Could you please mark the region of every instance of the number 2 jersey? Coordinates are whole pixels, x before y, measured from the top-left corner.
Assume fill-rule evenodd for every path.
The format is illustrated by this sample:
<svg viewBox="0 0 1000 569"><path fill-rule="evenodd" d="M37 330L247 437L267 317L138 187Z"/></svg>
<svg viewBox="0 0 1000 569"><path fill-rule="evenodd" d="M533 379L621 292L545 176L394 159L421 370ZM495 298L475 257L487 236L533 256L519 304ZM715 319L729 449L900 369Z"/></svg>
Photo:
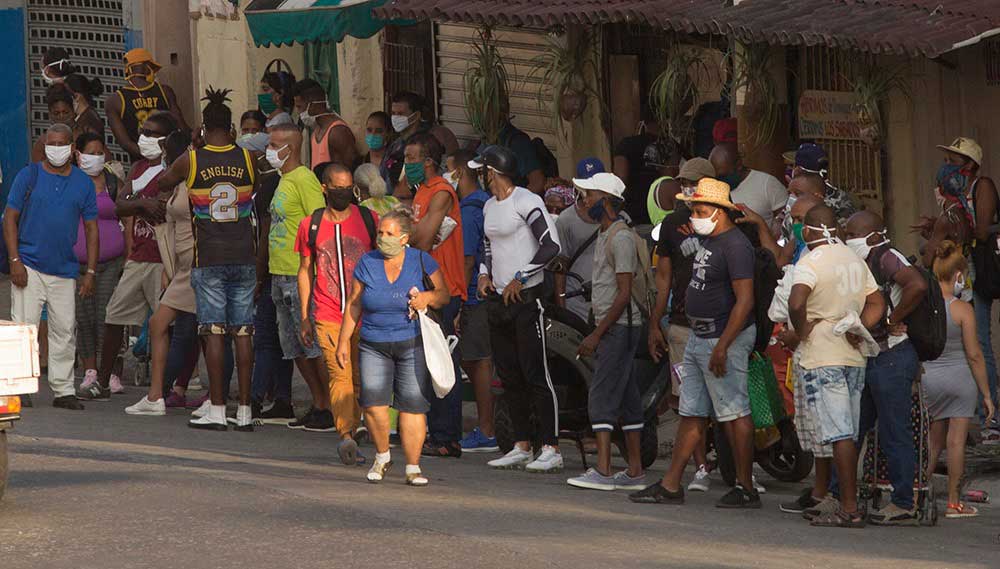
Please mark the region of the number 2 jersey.
<svg viewBox="0 0 1000 569"><path fill-rule="evenodd" d="M253 191L255 172L252 158L248 151L234 145L222 146L207 146L190 151L190 171L187 183L192 216L192 225L195 242L193 267L202 267L220 265L251 264L256 263L256 240L255 221L253 217Z"/></svg>

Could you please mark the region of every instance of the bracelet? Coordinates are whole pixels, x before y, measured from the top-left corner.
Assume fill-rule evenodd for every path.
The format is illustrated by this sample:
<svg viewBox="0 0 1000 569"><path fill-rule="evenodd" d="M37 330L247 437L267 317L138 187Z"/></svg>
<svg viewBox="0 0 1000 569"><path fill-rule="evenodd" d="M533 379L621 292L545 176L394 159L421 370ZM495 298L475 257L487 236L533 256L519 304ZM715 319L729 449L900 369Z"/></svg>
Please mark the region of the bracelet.
<svg viewBox="0 0 1000 569"><path fill-rule="evenodd" d="M9 260L10 263L20 262L20 258L18 257L14 257Z"/></svg>
<svg viewBox="0 0 1000 569"><path fill-rule="evenodd" d="M96 270L94 269L89 269L89 268L86 270L87 274L94 275L96 275Z"/></svg>

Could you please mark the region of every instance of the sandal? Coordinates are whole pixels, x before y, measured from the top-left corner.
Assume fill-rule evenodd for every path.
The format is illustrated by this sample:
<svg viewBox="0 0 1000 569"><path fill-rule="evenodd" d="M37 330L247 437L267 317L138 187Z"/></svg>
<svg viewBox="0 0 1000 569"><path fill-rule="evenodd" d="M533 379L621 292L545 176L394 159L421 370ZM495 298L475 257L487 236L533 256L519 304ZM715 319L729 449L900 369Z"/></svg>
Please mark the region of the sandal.
<svg viewBox="0 0 1000 569"><path fill-rule="evenodd" d="M429 481L420 471L415 473L410 473L406 475L406 484L412 486L421 487L429 485Z"/></svg>
<svg viewBox="0 0 1000 569"><path fill-rule="evenodd" d="M968 505L960 502L956 504L948 503L945 515L946 518L968 518L975 517L979 515L978 509L974 506Z"/></svg>
<svg viewBox="0 0 1000 569"><path fill-rule="evenodd" d="M421 453L422 456L445 458L451 457L454 458L460 458L462 455L462 450L459 444L454 442L450 443L439 443L432 441L427 441L422 448Z"/></svg>
<svg viewBox="0 0 1000 569"><path fill-rule="evenodd" d="M392 465L391 461L381 463L375 460L367 475L367 480L372 483L378 483L382 481Z"/></svg>
<svg viewBox="0 0 1000 569"><path fill-rule="evenodd" d="M813 518L811 525L815 527L861 528L864 528L866 524L865 517L859 512L848 513L841 510L834 512L821 514Z"/></svg>

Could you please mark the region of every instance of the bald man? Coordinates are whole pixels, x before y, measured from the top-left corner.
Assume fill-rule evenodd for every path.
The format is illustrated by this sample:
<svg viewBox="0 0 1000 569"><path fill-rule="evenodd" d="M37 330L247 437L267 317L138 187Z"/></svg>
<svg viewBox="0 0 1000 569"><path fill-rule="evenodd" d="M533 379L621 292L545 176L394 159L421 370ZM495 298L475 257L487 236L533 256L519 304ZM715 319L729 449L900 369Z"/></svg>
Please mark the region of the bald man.
<svg viewBox="0 0 1000 569"><path fill-rule="evenodd" d="M717 178L729 184L731 189L731 198L734 204L744 204L763 218L767 226L771 226L775 218L786 207L788 192L782 183L775 177L763 172L750 169L744 165L734 144L719 144L712 150L709 159L716 172Z"/></svg>
<svg viewBox="0 0 1000 569"><path fill-rule="evenodd" d="M822 199L813 193L806 193L797 199L792 207L787 218L792 229L790 237L786 239L784 246L778 244L765 220L745 204L738 204L739 209L746 215L741 218L737 218L736 223L751 223L756 226L760 242L762 247L772 252L779 268L789 264L794 264L806 247L801 235L801 228L805 216L810 209L823 203Z"/></svg>
<svg viewBox="0 0 1000 569"><path fill-rule="evenodd" d="M310 389L313 401L312 407L305 415L289 424L289 428L320 432L335 431L335 424L330 408L330 398L321 351L317 343L303 344L301 332L305 323L315 338L315 322L304 322L301 317L297 275L301 258L294 248L299 225L316 210L325 208L326 203L321 184L312 170L300 162L303 135L295 125L286 124L272 127L266 157L271 166L281 172L281 178L272 200L267 219L262 222L268 237L267 250L272 296L277 312L279 338L284 359L294 361Z"/></svg>
<svg viewBox="0 0 1000 569"><path fill-rule="evenodd" d="M782 224L782 236L787 240L792 239L793 235L790 211L793 204L804 195L812 195L818 197L822 202L833 210L837 218L838 224L842 225L846 223L847 219L856 213L857 209L846 192L829 184L825 179L818 174L797 170L788 187L789 194L788 203L785 210L786 214Z"/></svg>

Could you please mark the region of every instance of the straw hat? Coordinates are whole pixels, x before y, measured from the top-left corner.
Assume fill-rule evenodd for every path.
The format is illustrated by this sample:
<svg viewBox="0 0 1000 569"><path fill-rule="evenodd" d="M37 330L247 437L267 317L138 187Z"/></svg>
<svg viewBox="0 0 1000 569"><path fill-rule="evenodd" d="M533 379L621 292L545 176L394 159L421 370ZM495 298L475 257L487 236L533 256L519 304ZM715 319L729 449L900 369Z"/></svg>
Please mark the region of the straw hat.
<svg viewBox="0 0 1000 569"><path fill-rule="evenodd" d="M677 194L675 198L689 203L693 202L710 204L732 209L737 209L737 206L730 201L730 187L727 183L711 178L702 178L692 192L685 192Z"/></svg>
<svg viewBox="0 0 1000 569"><path fill-rule="evenodd" d="M959 137L953 141L950 146L940 145L937 146L938 149L955 153L973 160L977 165L982 166L983 151L980 145L974 139L963 137Z"/></svg>

